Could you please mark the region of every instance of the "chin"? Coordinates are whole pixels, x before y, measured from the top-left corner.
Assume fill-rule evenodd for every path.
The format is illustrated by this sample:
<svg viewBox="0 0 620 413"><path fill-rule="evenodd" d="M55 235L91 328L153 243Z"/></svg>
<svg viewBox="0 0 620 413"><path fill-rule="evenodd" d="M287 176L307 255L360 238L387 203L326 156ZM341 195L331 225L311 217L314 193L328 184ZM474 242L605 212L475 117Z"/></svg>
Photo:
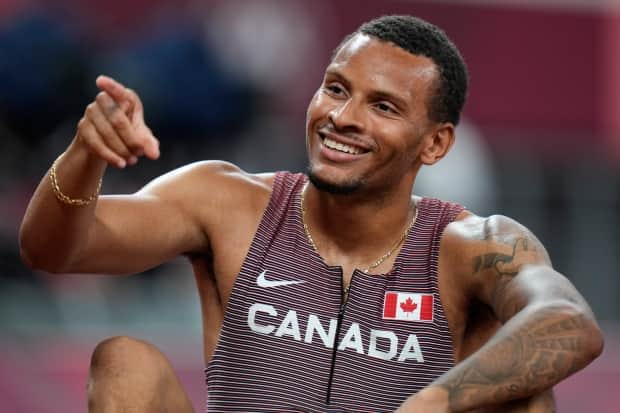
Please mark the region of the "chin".
<svg viewBox="0 0 620 413"><path fill-rule="evenodd" d="M336 182L328 181L314 172L312 166L307 167L307 174L311 183L320 191L336 195L348 195L357 192L362 186L362 182L359 180L350 180L342 182Z"/></svg>

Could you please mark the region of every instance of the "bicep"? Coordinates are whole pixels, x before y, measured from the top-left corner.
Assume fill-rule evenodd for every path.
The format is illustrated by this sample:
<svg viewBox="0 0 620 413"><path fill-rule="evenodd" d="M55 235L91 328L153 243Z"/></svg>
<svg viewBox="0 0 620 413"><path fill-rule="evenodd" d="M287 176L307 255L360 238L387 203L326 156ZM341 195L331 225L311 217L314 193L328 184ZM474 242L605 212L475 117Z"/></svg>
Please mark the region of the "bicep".
<svg viewBox="0 0 620 413"><path fill-rule="evenodd" d="M71 272L123 274L140 272L160 264L178 255L200 247L207 241L190 215L185 213L179 205L151 193L140 193L131 195L102 196L97 205L94 223L90 228L86 243L71 268Z"/></svg>
<svg viewBox="0 0 620 413"><path fill-rule="evenodd" d="M206 161L188 165L168 173L147 184L143 189L132 195L102 196L97 205L94 224L89 231L87 242L71 269L74 272L88 272L122 274L139 272L153 267L181 254L206 252L210 247L210 242L226 231L229 226L254 213L256 193L269 194L271 187L229 163L218 161ZM268 190L257 191L258 187Z"/></svg>
<svg viewBox="0 0 620 413"><path fill-rule="evenodd" d="M181 254L202 251L208 249L208 238L206 228L210 217L218 220L217 211L220 201L221 187L229 184L229 175L238 170L232 165L219 162L201 162L183 167L163 175L152 181L135 194L125 195L102 196L98 201L94 221L89 230L87 240L70 268L70 272L87 272L121 274L140 272L153 267Z"/></svg>

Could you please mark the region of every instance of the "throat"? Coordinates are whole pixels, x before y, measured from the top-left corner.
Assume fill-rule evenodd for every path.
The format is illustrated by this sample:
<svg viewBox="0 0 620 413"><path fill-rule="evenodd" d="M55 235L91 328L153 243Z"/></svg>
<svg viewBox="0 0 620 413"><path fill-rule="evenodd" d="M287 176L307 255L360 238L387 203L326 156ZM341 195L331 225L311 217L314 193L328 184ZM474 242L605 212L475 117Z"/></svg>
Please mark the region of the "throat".
<svg viewBox="0 0 620 413"><path fill-rule="evenodd" d="M344 214L339 211L350 211L351 209L329 207L329 202L325 197L317 199L312 216L308 212L306 194L310 191L307 183L302 190L300 198L302 223L307 238L312 247L328 266L341 266L343 273L343 285L347 286L355 269L371 274L377 274L389 272L405 240L414 226L418 215L418 209L414 202L409 197L409 203L406 207L406 216L404 220L393 219L392 225L387 225L378 218L383 215L392 218L389 213L374 214L366 212L370 224L366 226L362 225L365 220L352 218L355 214ZM386 230L386 228L398 228L394 230ZM332 211L338 211L335 215Z"/></svg>

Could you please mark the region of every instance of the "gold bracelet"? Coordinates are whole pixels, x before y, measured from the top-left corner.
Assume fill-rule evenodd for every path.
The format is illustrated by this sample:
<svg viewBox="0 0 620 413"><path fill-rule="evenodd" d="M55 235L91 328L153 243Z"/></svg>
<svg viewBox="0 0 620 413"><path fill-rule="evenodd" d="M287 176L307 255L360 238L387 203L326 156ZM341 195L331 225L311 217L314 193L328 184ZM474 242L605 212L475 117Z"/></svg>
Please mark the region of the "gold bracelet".
<svg viewBox="0 0 620 413"><path fill-rule="evenodd" d="M56 168L57 164L60 159L64 154L63 153L54 161L50 169L49 175L52 189L57 199L62 202L69 205L76 206L85 206L89 204L96 199L99 195L102 183L102 179L99 180L96 190L94 194L87 198L71 198L63 193L60 188L57 181L56 172Z"/></svg>

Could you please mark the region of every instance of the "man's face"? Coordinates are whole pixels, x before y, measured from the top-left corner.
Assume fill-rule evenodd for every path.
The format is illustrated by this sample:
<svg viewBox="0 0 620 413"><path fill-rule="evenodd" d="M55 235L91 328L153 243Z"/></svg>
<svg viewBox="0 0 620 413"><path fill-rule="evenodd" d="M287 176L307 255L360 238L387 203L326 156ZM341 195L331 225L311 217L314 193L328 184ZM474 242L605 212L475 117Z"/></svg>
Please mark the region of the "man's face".
<svg viewBox="0 0 620 413"><path fill-rule="evenodd" d="M312 180L319 188L335 193L352 193L361 189L386 190L401 182L404 175L408 174L413 179L419 165L418 159L420 143L434 124L428 118L427 103L434 90L434 83L437 78L437 68L429 58L414 55L396 46L359 33L342 46L328 66L322 83L311 101L307 112L306 141L309 159L309 173Z"/></svg>

